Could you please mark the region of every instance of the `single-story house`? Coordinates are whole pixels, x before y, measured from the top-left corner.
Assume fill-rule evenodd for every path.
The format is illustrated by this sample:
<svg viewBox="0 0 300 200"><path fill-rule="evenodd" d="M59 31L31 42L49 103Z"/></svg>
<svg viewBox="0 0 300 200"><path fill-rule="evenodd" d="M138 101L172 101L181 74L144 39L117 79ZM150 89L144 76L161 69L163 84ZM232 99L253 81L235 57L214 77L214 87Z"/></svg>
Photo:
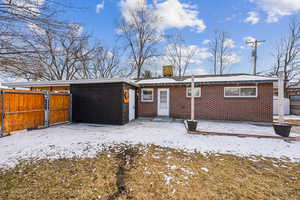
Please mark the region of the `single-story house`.
<svg viewBox="0 0 300 200"><path fill-rule="evenodd" d="M157 117L161 116L184 119L190 118L191 77L164 77L160 78L143 79L138 81L125 79L76 80L64 81L49 81L27 82L3 83L3 85L12 88L18 87L25 88L29 88L36 91L39 88L51 88L51 91L58 87L58 90L69 88L69 91L72 95L72 122L107 124L124 124L138 117ZM257 76L246 74L233 74L229 75L207 75L195 76L194 80L195 84L195 119L218 120L245 121L270 122L273 120L273 82L277 81L276 78Z"/></svg>
<svg viewBox="0 0 300 200"><path fill-rule="evenodd" d="M273 119L273 82L278 80L276 78L257 76L246 74L231 74L233 75L211 76L195 76L194 80L195 84L195 119L218 120L244 121L271 122ZM186 119L190 117L191 109L190 103L191 91L191 77L184 77L180 79L163 77L165 78L158 78L141 80L137 82L139 84L138 113L138 117L149 117L166 116L176 118Z"/></svg>

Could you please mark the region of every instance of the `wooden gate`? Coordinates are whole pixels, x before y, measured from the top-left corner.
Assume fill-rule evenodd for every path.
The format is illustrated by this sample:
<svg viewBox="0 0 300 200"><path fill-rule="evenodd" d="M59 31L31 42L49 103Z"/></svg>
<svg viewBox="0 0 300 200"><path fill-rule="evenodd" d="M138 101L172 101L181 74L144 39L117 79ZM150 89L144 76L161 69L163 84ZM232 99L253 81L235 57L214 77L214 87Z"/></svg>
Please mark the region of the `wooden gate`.
<svg viewBox="0 0 300 200"><path fill-rule="evenodd" d="M71 109L70 102L70 95L68 94L49 94L49 125L51 125L63 122L71 121L71 117L70 113Z"/></svg>
<svg viewBox="0 0 300 200"><path fill-rule="evenodd" d="M9 90L1 91L0 98L1 129L3 133L9 133L13 131L21 130L29 128L44 127L55 124L70 121L70 94L63 94L35 92L23 91Z"/></svg>

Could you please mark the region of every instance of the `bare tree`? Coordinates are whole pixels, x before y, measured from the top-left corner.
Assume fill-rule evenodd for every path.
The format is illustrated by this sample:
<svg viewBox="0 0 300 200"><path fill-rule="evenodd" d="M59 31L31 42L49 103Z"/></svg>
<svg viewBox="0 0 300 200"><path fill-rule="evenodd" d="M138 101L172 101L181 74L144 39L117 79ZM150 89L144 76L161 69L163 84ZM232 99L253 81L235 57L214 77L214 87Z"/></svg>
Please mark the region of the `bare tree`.
<svg viewBox="0 0 300 200"><path fill-rule="evenodd" d="M214 37L213 40L210 40L209 45L209 51L212 57L213 67L213 71L216 76L217 74L217 66L219 45L219 41L217 37Z"/></svg>
<svg viewBox="0 0 300 200"><path fill-rule="evenodd" d="M62 27L66 26L66 23L55 19L55 15L56 15L58 11L58 7L63 5L52 0L47 1L37 0L1 0L0 5L0 56L17 55L24 53L32 53L32 50L27 47L24 43L20 42L25 36L27 40L31 35L30 29L41 29L45 28L57 31Z"/></svg>
<svg viewBox="0 0 300 200"><path fill-rule="evenodd" d="M94 79L101 78L111 78L119 74L120 58L117 49L110 50L105 48L101 46L97 47L99 48L94 49L94 51L91 60L89 74L90 72L90 78Z"/></svg>
<svg viewBox="0 0 300 200"><path fill-rule="evenodd" d="M195 56L197 51L197 49L192 47L193 46L188 47L185 41L180 34L176 34L176 35L167 37L169 38L169 43L166 47L167 58L170 63L174 66L177 72L177 75L180 77L184 76L188 67L192 64L192 60Z"/></svg>
<svg viewBox="0 0 300 200"><path fill-rule="evenodd" d="M274 55L275 59L275 62L272 73L270 74L278 76L278 71L282 71L284 72L285 84L285 95L287 98L287 90L288 88L300 83L300 22L295 19L292 19L289 25L289 27L288 34L281 39L276 48ZM294 80L294 84L288 83Z"/></svg>
<svg viewBox="0 0 300 200"><path fill-rule="evenodd" d="M6 76L12 75L22 77L29 79L32 77L32 73L25 73L26 70L28 72L36 70L31 64L36 62L27 58L36 56L39 54L43 54L43 51L39 52L37 48L31 48L34 41L28 42L34 38L32 31L41 31L45 29L48 29L54 32L64 31L68 24L57 19L55 17L60 8L66 7L60 2L53 0L46 1L38 0L2 0L0 3L0 72L9 72ZM12 69L16 69L13 73Z"/></svg>
<svg viewBox="0 0 300 200"><path fill-rule="evenodd" d="M152 72L149 70L145 70L142 75L143 78L148 79L152 78Z"/></svg>
<svg viewBox="0 0 300 200"><path fill-rule="evenodd" d="M214 30L214 37L209 43L209 51L211 55L213 64L213 68L214 74L218 74L222 75L225 72L227 64L229 64L228 59L228 57L230 57L232 53L232 50L230 44L228 44L228 40L229 42L230 40L229 34L223 31L216 30L215 32Z"/></svg>
<svg viewBox="0 0 300 200"><path fill-rule="evenodd" d="M125 45L129 52L129 56L131 67L136 70L138 80L141 76L141 72L146 61L155 56L157 56L156 51L156 46L161 40L160 34L156 26L158 24L159 20L147 6L147 5L143 3L138 5L137 5L135 9L128 10L128 16L123 18L118 28L121 38L125 41Z"/></svg>
<svg viewBox="0 0 300 200"><path fill-rule="evenodd" d="M33 51L35 53L26 53L22 60L23 62L10 65L1 68L5 73L24 78L36 80L68 80L77 78L77 74L82 68L81 62L85 59L87 59L87 55L90 53L87 49L88 41L88 36L79 34L78 29L73 27L69 27L68 33L63 35L51 30L45 30L41 33L37 32L33 33L34 39L24 41Z"/></svg>

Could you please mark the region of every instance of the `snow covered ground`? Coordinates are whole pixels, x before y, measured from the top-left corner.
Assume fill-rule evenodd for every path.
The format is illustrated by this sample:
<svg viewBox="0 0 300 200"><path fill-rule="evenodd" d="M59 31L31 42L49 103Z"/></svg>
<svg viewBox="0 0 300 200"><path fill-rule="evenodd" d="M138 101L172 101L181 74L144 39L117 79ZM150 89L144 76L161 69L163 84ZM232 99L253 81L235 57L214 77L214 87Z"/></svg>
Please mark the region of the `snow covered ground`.
<svg viewBox="0 0 300 200"><path fill-rule="evenodd" d="M208 152L233 154L243 156L260 155L269 157L284 158L289 158L295 161L300 161L300 142L286 142L282 140L270 139L243 138L223 136L213 136L193 135L187 134L183 124L172 122L148 122L136 121L123 126L111 126L107 125L99 126L84 124L79 124L63 125L35 131L22 131L8 137L0 138L0 168L13 167L21 160L34 158L35 159L47 158L49 159L79 157L92 157L102 150L104 145L112 145L121 143L138 144L152 144L190 151ZM272 127L259 127L255 129L253 125L241 124L245 131L255 132L259 130L270 131ZM200 122L199 127L202 129L205 125L208 129L213 128L212 122ZM227 129L231 129L232 127L227 128L221 123L220 127L217 126L218 122L214 122L215 126L214 131Z"/></svg>
<svg viewBox="0 0 300 200"><path fill-rule="evenodd" d="M256 135L273 136L277 136L274 131L272 126L258 125L253 125L248 123L234 122L222 122L206 121L202 120L198 122L197 130L211 132L230 133L243 134ZM293 137L300 136L299 134L295 133L291 133L290 136Z"/></svg>

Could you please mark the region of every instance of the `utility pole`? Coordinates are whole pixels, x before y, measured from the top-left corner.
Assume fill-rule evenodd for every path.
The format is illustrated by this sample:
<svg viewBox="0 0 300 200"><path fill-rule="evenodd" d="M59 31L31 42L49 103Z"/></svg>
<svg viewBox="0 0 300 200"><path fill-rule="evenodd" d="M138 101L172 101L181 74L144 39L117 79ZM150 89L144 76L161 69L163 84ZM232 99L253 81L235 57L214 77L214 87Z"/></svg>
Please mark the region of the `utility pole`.
<svg viewBox="0 0 300 200"><path fill-rule="evenodd" d="M254 41L249 41L245 43L250 44L251 44L252 48L253 47L252 51L253 63L253 75L256 75L257 63L257 48L258 44L263 43L266 41L264 40L256 40Z"/></svg>

